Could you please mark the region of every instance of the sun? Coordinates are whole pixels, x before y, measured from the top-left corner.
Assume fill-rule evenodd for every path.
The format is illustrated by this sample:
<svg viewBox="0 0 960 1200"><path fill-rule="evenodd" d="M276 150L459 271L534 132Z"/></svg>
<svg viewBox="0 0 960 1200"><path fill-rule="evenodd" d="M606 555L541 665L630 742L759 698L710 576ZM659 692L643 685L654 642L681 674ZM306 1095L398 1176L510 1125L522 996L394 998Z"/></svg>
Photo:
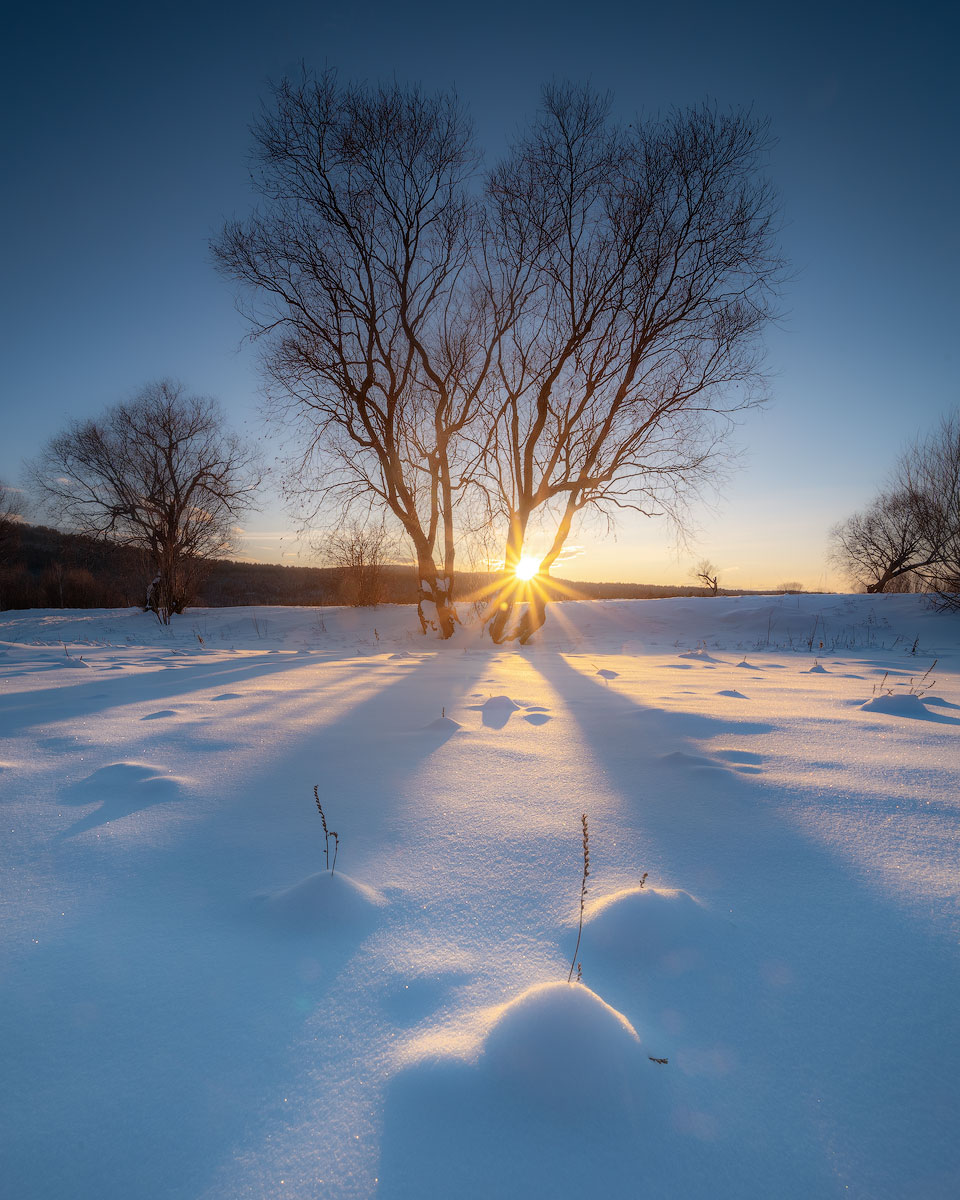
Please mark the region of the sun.
<svg viewBox="0 0 960 1200"><path fill-rule="evenodd" d="M514 569L514 573L517 578L522 581L527 582L533 579L539 571L540 567L540 560L524 555L520 559Z"/></svg>

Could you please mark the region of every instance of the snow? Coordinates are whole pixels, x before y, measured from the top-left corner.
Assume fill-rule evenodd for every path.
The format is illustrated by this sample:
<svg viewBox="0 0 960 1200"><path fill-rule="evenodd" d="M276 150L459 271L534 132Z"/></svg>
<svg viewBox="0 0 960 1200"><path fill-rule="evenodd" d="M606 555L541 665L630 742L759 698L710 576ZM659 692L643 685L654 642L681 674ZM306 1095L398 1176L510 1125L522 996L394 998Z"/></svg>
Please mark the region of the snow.
<svg viewBox="0 0 960 1200"><path fill-rule="evenodd" d="M36 1200L237 1200L267 1197L507 1197L944 1198L960 1195L956 1116L960 1099L960 862L960 617L936 614L915 596L791 596L562 603L529 647L494 647L470 626L445 643L420 635L415 608L191 610L166 629L138 610L0 613L0 1013L0 1154L4 1193ZM589 814L591 867L580 947L583 983L566 983L578 935L582 812ZM334 873L327 871L314 784L340 844Z"/></svg>

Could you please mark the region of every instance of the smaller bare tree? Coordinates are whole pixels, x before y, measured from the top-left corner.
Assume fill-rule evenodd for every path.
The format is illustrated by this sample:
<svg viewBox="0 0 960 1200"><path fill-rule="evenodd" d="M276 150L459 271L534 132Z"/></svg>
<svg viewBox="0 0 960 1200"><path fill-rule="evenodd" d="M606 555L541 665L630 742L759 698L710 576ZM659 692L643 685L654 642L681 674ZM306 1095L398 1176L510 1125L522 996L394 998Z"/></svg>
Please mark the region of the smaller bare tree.
<svg viewBox="0 0 960 1200"><path fill-rule="evenodd" d="M371 607L382 603L384 591L384 566L394 555L395 547L384 525L371 525L355 521L330 533L319 548L325 560L343 572L343 597L348 604L359 607Z"/></svg>
<svg viewBox="0 0 960 1200"><path fill-rule="evenodd" d="M867 593L884 593L897 578L929 568L937 559L938 552L923 535L918 493L911 488L903 486L875 498L867 508L850 516L831 530L830 560Z"/></svg>
<svg viewBox="0 0 960 1200"><path fill-rule="evenodd" d="M0 480L0 563L7 563L19 545L19 533L18 524L22 514L22 506L18 493Z"/></svg>
<svg viewBox="0 0 960 1200"><path fill-rule="evenodd" d="M923 560L916 565L915 571L937 598L939 608L946 610L960 610L960 409L942 420L933 432L904 455L899 466L899 473L912 498L915 526L923 548Z"/></svg>
<svg viewBox="0 0 960 1200"><path fill-rule="evenodd" d="M172 614L181 613L196 591L205 561L226 551L232 543L235 521L250 508L260 477L258 454L224 429L223 413L212 399L186 395L181 384L166 380L148 386L131 401L111 407L97 420L76 421L49 442L32 467L34 482L48 512L73 531L141 549L151 577L143 605L167 625Z"/></svg>
<svg viewBox="0 0 960 1200"><path fill-rule="evenodd" d="M710 596L717 596L719 591L718 578L718 570L710 560L702 559L694 568L692 573L695 579L700 582L703 587L709 589Z"/></svg>

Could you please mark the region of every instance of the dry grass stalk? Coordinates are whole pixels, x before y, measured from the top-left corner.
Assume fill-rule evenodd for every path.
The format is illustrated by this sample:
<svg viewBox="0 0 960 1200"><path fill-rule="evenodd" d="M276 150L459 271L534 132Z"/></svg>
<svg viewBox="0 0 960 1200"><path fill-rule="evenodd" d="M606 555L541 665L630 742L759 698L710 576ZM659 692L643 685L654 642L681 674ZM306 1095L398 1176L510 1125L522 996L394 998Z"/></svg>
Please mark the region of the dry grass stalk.
<svg viewBox="0 0 960 1200"><path fill-rule="evenodd" d="M320 816L325 838L325 862L326 868L330 870L332 876L334 872L339 845L339 839L336 831L328 830L326 819L319 796L318 790L318 786L315 784L313 789L317 808ZM329 847L329 842L331 838L334 840L335 847L334 854L333 865L330 864Z"/></svg>
<svg viewBox="0 0 960 1200"><path fill-rule="evenodd" d="M568 977L568 984L572 981L575 967L577 970L577 981L582 982L582 971L579 966L577 957L581 940L585 900L587 893L587 879L590 873L590 861L588 823L587 816L584 812L581 817L582 827L582 837L583 869L581 885L578 935L575 949Z"/></svg>

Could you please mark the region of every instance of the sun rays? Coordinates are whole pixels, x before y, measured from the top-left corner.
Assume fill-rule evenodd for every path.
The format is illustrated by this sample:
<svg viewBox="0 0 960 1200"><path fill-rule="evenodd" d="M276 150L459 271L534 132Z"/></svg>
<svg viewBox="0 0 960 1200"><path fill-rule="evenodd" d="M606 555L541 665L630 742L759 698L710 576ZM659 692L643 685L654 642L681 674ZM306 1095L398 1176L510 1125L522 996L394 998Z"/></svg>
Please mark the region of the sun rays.
<svg viewBox="0 0 960 1200"><path fill-rule="evenodd" d="M540 571L541 559L524 554L513 567L500 571L493 579L469 598L486 606L484 621L492 620L498 609L502 613L510 609L514 610L508 622L513 625L527 608L541 608L549 603L564 600L581 600L587 598L569 584L559 581ZM561 625L568 626L557 609L556 616Z"/></svg>

